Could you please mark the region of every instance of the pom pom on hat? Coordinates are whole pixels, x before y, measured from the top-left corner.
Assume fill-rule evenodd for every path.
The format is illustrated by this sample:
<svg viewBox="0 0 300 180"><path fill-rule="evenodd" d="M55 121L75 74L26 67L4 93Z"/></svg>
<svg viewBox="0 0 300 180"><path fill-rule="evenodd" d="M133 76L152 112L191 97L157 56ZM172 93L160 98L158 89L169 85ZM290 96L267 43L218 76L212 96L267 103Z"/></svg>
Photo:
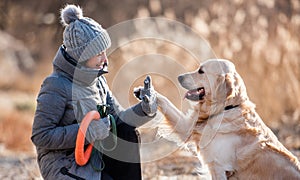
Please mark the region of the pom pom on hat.
<svg viewBox="0 0 300 180"><path fill-rule="evenodd" d="M70 23L82 18L83 18L83 14L82 10L79 6L71 5L66 5L61 11L61 21L64 26L66 26L70 24Z"/></svg>

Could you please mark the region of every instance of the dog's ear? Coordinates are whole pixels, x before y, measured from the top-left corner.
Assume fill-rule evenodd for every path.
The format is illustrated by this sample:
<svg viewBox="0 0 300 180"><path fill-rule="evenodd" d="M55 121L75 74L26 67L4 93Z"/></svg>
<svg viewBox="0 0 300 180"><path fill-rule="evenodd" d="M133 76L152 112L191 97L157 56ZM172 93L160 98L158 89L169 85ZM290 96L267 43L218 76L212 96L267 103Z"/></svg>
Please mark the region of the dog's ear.
<svg viewBox="0 0 300 180"><path fill-rule="evenodd" d="M227 95L226 98L229 99L235 96L236 92L235 83L235 78L233 73L228 73L225 75L225 79L226 95Z"/></svg>

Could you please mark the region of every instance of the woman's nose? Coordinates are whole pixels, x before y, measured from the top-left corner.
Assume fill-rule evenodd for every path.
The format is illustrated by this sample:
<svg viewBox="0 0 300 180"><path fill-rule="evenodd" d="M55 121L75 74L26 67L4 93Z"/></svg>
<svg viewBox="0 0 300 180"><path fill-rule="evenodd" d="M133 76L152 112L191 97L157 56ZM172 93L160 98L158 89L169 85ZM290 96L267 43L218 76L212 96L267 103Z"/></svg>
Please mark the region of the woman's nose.
<svg viewBox="0 0 300 180"><path fill-rule="evenodd" d="M102 62L103 61L107 61L107 57L106 54L103 54L101 57Z"/></svg>

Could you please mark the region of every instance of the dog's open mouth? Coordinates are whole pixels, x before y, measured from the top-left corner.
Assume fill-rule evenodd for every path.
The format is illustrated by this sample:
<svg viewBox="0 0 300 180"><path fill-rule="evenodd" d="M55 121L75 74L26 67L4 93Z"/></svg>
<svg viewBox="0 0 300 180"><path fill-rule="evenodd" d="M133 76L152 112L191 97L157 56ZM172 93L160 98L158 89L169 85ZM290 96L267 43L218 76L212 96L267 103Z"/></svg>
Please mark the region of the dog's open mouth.
<svg viewBox="0 0 300 180"><path fill-rule="evenodd" d="M204 87L200 87L200 88L190 90L186 92L185 97L186 98L190 100L195 101L203 100L203 99L205 95L205 91Z"/></svg>

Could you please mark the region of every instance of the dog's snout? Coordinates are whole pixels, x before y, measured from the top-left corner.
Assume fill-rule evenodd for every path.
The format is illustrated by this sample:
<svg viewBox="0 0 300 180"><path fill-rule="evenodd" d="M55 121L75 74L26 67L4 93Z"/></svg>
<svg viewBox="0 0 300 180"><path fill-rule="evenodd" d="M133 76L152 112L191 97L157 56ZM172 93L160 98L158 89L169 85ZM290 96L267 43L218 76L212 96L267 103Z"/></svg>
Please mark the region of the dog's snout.
<svg viewBox="0 0 300 180"><path fill-rule="evenodd" d="M193 77L194 75L195 74L187 73L186 74L182 74L178 76L178 80L181 86L185 88L186 89L191 90L189 89L194 89L199 87L199 82L198 84L195 77Z"/></svg>
<svg viewBox="0 0 300 180"><path fill-rule="evenodd" d="M185 88L186 89L190 89L191 88L191 84L189 80L188 80L190 76L187 76L187 74L183 74L178 76L178 80L181 86Z"/></svg>

